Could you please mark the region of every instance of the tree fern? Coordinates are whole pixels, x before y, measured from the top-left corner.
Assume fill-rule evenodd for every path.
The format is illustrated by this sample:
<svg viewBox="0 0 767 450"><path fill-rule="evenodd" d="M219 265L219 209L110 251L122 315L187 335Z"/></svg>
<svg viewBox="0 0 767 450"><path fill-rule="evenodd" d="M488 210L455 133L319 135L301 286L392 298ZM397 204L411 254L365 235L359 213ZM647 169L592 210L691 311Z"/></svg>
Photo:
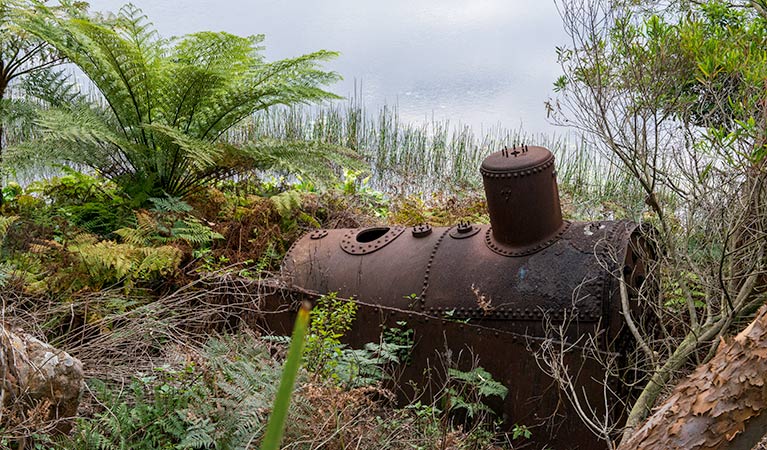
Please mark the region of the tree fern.
<svg viewBox="0 0 767 450"><path fill-rule="evenodd" d="M280 172L305 176L313 179L322 184L335 178L333 164L339 164L349 168L360 168L360 164L356 160L356 153L349 149L335 145L316 142L292 141L279 141L268 139L263 140L245 145L242 149L242 158L251 163L254 169Z"/></svg>
<svg viewBox="0 0 767 450"><path fill-rule="evenodd" d="M4 147L9 137L5 128L12 125L19 125L19 118L26 117L25 113L19 116L19 112L29 109L30 103L23 100L9 100L7 96L8 92L14 90L19 86L24 87L25 83L17 83L25 78L50 69L64 62L62 56L50 46L43 41L18 26L19 21L24 22L23 18L32 5L38 4L33 0L3 0L0 4L0 69L0 127L0 161L4 158ZM47 9L52 17L68 9L73 13L80 7L73 5L69 7L52 7ZM0 205L4 198L0 195Z"/></svg>
<svg viewBox="0 0 767 450"><path fill-rule="evenodd" d="M80 91L76 84L69 79L64 70L45 69L33 72L27 76L21 84L24 92L51 105L58 106L83 102L87 99Z"/></svg>
<svg viewBox="0 0 767 450"><path fill-rule="evenodd" d="M41 112L38 123L44 135L36 142L16 147L10 155L13 164L53 161L81 164L92 168L120 185L139 202L164 194L183 197L208 182L237 172L270 170L315 177L321 180L332 178L334 164L359 167L360 163L352 151L338 147L300 142L263 141L238 148L221 140L227 130L255 112L271 106L320 101L337 97L321 88L340 79L335 73L322 70L319 64L336 56L333 52L322 51L274 62L266 62L261 54L263 36L240 37L226 33L201 32L170 40L161 39L143 13L133 5L126 5L116 16L100 20L84 18L61 19L42 6L21 21L25 29L54 46L90 77L104 101L92 103L55 100L55 93L72 98L73 92L55 76L48 74L44 96L52 107Z"/></svg>

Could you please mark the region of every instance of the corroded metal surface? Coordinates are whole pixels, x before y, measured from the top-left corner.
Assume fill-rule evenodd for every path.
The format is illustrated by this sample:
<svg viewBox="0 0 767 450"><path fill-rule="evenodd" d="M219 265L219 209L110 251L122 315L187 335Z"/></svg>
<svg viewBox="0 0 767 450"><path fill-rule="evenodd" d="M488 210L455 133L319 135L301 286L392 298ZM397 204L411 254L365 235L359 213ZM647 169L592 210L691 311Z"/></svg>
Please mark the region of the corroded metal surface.
<svg viewBox="0 0 767 450"><path fill-rule="evenodd" d="M394 226L396 227L374 227L358 230L346 230L341 238L341 248L346 252L352 255L363 255L372 253L386 246L404 232L404 227Z"/></svg>
<svg viewBox="0 0 767 450"><path fill-rule="evenodd" d="M507 430L517 424L533 427L536 445L560 449L596 449L606 447L587 430L551 379L541 371L531 351L547 334L544 321L562 322L570 317L563 338L572 343L585 335L597 337L600 352L628 352L634 344L623 326L618 281L623 276L631 289L641 285L645 276L642 230L634 223L623 221L571 222L562 220L552 154L542 147L523 147L499 151L486 159L481 168L488 201L491 225L460 223L452 227L432 227L423 223L407 231L401 226L313 231L294 243L283 262L283 275L296 292L337 293L340 297L353 298L360 303L357 319L347 338L355 347L379 340L382 326L393 326L404 319L415 332L416 342L412 357L397 386L403 399L415 393L407 387L410 380L425 388L439 384L425 377L425 372L439 377L439 359L451 354L451 363L468 370L474 358L510 390L506 400L493 405L502 415ZM577 390L602 405L604 370L600 364L576 352L565 357L568 365L576 374Z"/></svg>
<svg viewBox="0 0 767 450"><path fill-rule="evenodd" d="M554 169L554 155L544 147L524 146L518 148L506 149L489 155L483 162L480 168L493 230L487 236L495 251L511 256L530 254L552 244L567 225L563 222Z"/></svg>
<svg viewBox="0 0 767 450"><path fill-rule="evenodd" d="M547 247L531 255L512 257L499 254L486 244L485 236L492 229L487 225L473 225L474 231L459 239L444 239L445 235L453 237L458 227L434 227L426 237L400 232L382 247L362 258L344 251L346 242L369 229L332 229L321 239L305 236L294 245L284 260L284 268L294 285L320 292L336 292L343 297L353 297L363 302L394 306L439 315L449 313L454 319L477 318L517 321L539 321L545 313L559 319L566 313L575 314L581 322L605 321L604 314L615 276L604 268L610 264L615 271L623 268L616 263L625 255L629 236L637 226L629 222L600 222L588 224L577 222L566 228L560 238ZM478 295L484 296L487 303L480 307L477 300Z"/></svg>

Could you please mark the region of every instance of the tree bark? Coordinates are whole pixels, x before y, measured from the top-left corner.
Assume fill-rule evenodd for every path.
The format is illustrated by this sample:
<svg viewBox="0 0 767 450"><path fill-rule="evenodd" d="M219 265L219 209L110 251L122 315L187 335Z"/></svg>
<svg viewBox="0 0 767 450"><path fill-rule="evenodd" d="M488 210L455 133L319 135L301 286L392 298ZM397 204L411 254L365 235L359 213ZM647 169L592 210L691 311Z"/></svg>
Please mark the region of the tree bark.
<svg viewBox="0 0 767 450"><path fill-rule="evenodd" d="M692 450L705 449L750 450L757 444L764 434L767 421L767 305L760 309L752 323L729 342L722 341L714 357L679 383L668 398L660 405L649 419L628 439L621 443L618 450Z"/></svg>

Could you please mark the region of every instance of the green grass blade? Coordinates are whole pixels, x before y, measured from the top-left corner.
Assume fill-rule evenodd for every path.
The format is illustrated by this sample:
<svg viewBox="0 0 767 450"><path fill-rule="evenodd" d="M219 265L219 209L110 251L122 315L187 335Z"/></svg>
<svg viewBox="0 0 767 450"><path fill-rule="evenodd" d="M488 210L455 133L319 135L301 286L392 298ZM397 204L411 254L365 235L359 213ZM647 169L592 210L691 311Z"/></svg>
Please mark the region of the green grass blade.
<svg viewBox="0 0 767 450"><path fill-rule="evenodd" d="M261 450L278 450L281 442L290 402L298 370L301 362L306 333L308 328L310 306L308 302L304 302L298 312L287 357L284 366L280 384L269 420L265 436L262 442Z"/></svg>

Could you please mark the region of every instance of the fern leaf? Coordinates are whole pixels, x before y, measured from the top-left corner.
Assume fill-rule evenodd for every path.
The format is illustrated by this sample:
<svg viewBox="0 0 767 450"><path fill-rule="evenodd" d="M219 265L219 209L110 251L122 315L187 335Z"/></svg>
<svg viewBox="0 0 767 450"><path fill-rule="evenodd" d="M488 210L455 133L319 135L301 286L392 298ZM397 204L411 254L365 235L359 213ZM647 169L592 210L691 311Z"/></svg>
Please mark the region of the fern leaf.
<svg viewBox="0 0 767 450"><path fill-rule="evenodd" d="M288 218L292 216L293 212L301 208L303 199L299 191L289 190L273 196L269 198L274 205L281 217Z"/></svg>
<svg viewBox="0 0 767 450"><path fill-rule="evenodd" d="M254 169L265 171L297 174L316 182L321 185L326 185L337 179L337 172L339 167L362 170L364 166L356 153L343 147L316 142L290 141L262 140L262 141L244 146L242 150L251 160Z"/></svg>
<svg viewBox="0 0 767 450"><path fill-rule="evenodd" d="M180 250L171 246L154 247L145 247L140 250L143 258L137 262L137 266L133 271L137 279L150 280L162 276L166 276L177 270L183 256Z"/></svg>
<svg viewBox="0 0 767 450"><path fill-rule="evenodd" d="M157 212L168 213L185 213L190 212L194 209L187 203L180 198L176 197L167 196L165 197L153 197L148 199L154 206L153 210Z"/></svg>
<svg viewBox="0 0 767 450"><path fill-rule="evenodd" d="M19 216L0 216L0 242L4 242L6 236L10 228L19 218Z"/></svg>
<svg viewBox="0 0 767 450"><path fill-rule="evenodd" d="M180 158L185 161L185 164L198 171L202 171L215 166L223 154L222 148L209 142L192 137L177 129L168 126L156 124L144 124L143 128L154 131L158 135L168 140L168 143L176 147ZM184 171L187 167L181 166L177 168L176 178L180 178L188 174ZM165 174L172 179L175 179L171 173Z"/></svg>
<svg viewBox="0 0 767 450"><path fill-rule="evenodd" d="M8 148L4 164L16 169L33 169L46 165L69 163L83 164L89 167L100 170L105 176L116 177L132 172L135 168L122 152L121 148L130 148L131 144L114 132L110 124L106 122L103 116L94 109L86 107L78 107L70 109L53 108L41 111L36 121L42 132L42 137L36 140L21 143Z"/></svg>
<svg viewBox="0 0 767 450"><path fill-rule="evenodd" d="M79 90L76 83L70 81L64 70L54 70L49 69L35 71L27 75L22 82L22 88L27 94L44 101L49 105L55 107L61 107L65 105L81 104L86 102L86 100Z"/></svg>
<svg viewBox="0 0 767 450"><path fill-rule="evenodd" d="M151 239L156 234L157 222L151 215L145 212L139 211L135 213L137 224L135 228L126 227L116 230L114 233L121 237L124 242L136 246L147 246L151 244Z"/></svg>
<svg viewBox="0 0 767 450"><path fill-rule="evenodd" d="M88 166L114 181L140 201L164 193L184 197L210 181L235 173L261 169L287 172L328 181L339 165L351 168L360 167L359 159L349 150L329 145L258 142L245 150L220 142L223 134L233 126L257 111L274 106L339 98L323 89L340 78L336 73L321 70L320 64L337 55L333 52L321 51L270 63L265 62L260 52L263 36L238 37L227 33L198 33L174 40L161 40L143 13L133 5L126 5L114 19L61 18L40 4L18 19L22 28L52 45L79 67L93 82L103 98L103 106L86 107L79 103L60 102L38 119L44 132L42 142L20 147L13 152L17 162L32 166L34 150L48 153L43 161L64 161ZM64 96L75 93L51 75L50 90Z"/></svg>

